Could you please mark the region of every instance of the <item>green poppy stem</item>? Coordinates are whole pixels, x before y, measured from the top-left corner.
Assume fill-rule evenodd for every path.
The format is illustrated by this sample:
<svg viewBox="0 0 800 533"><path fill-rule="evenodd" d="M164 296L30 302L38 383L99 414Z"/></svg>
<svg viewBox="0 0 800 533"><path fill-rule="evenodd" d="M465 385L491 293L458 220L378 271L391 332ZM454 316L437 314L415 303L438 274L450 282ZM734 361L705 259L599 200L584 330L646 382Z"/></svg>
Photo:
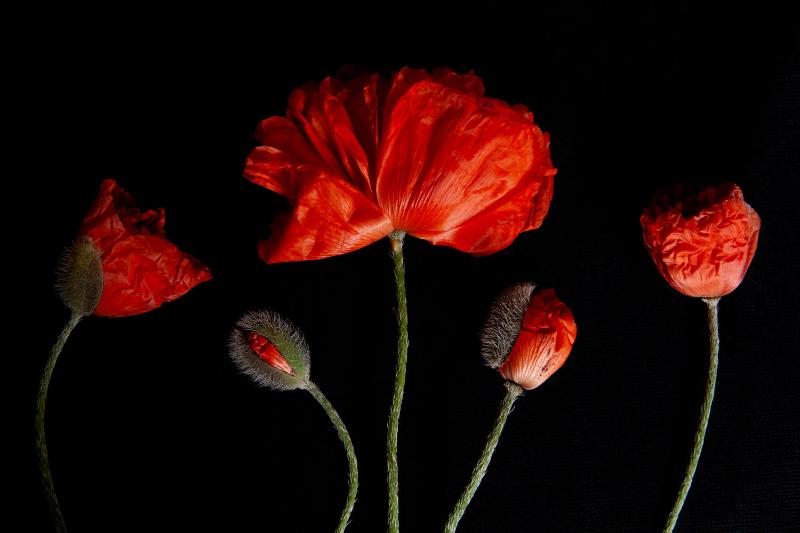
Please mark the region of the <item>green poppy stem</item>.
<svg viewBox="0 0 800 533"><path fill-rule="evenodd" d="M336 533L343 533L348 525L350 516L355 504L358 487L358 470L357 461L353 444L348 431L345 425L335 409L318 387L313 382L309 382L306 388L309 392L317 401L325 411L336 429L344 447L348 463L349 476L348 493L345 505L338 525L336 529Z"/></svg>
<svg viewBox="0 0 800 533"><path fill-rule="evenodd" d="M469 482L450 515L444 530L447 533L454 533L461 519L485 475L508 417L517 398L521 396L524 391L522 387L512 382L506 382L506 393L504 397L493 428L487 439L486 444L476 465L473 470Z"/></svg>
<svg viewBox="0 0 800 533"><path fill-rule="evenodd" d="M708 425L714 394L717 375L719 347L718 298L703 298L707 306L707 320L709 332L709 346L710 360L704 401L701 410L700 421L694 437L694 443L690 461L688 465L675 502L669 515L666 526L664 528L664 533L671 533L676 526L680 512L688 495L694 475L698 465Z"/></svg>
<svg viewBox="0 0 800 533"><path fill-rule="evenodd" d="M406 376L407 356L409 344L407 307L405 281L405 270L403 252L403 242L405 234L401 232L395 232L390 235L396 285L397 305L397 317L399 333L397 348L396 376L388 425L387 448L388 490L388 527L389 533L399 533L399 478L397 452L398 442L399 421L404 391Z"/></svg>
<svg viewBox="0 0 800 533"><path fill-rule="evenodd" d="M58 533L66 533L66 527L57 497L48 457L45 430L45 411L50 380L59 356L69 336L82 317L83 316L73 312L52 349L43 373L37 398L35 423L36 429L36 442L42 481L50 513Z"/></svg>

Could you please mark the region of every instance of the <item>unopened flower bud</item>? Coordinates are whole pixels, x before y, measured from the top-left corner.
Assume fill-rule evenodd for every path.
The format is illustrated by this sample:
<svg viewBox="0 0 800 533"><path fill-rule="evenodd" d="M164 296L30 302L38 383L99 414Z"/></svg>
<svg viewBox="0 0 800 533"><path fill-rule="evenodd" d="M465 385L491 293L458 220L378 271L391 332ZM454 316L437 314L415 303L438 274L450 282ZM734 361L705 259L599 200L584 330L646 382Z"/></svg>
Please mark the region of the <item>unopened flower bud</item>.
<svg viewBox="0 0 800 533"><path fill-rule="evenodd" d="M91 239L84 236L76 240L71 246L66 249L59 262L56 287L60 297L66 306L76 314L82 316L87 316L92 314L97 306L103 291L103 273L101 265L100 251L95 247Z"/></svg>
<svg viewBox="0 0 800 533"><path fill-rule="evenodd" d="M272 311L265 310L246 313L239 321L233 331L230 341L230 354L237 367L251 377L259 384L277 390L305 389L309 382L310 366L309 349L301 332L287 320Z"/></svg>
<svg viewBox="0 0 800 533"><path fill-rule="evenodd" d="M535 285L528 283L521 283L510 288L496 301L492 308L482 336L482 355L490 367L497 369L504 378L528 390L538 387L563 365L569 354L576 337L577 329L572 313L566 305L558 299L552 289L542 289L534 293Z"/></svg>

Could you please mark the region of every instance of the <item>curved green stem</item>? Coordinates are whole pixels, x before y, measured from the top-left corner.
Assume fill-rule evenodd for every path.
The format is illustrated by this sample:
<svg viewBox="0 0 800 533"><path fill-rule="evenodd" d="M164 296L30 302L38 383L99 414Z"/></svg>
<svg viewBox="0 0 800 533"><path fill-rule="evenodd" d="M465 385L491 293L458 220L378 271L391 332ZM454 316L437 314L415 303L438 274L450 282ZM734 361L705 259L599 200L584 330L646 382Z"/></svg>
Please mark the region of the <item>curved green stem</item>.
<svg viewBox="0 0 800 533"><path fill-rule="evenodd" d="M506 382L506 392L493 428L487 439L486 444L477 463L472 472L470 480L450 515L444 530L447 533L454 533L459 522L485 475L508 417L517 398L521 396L524 391L522 387L512 382Z"/></svg>
<svg viewBox="0 0 800 533"><path fill-rule="evenodd" d="M36 442L43 486L48 503L49 510L58 533L66 533L66 528L57 497L49 462L47 450L44 421L46 404L49 385L53 371L59 356L69 336L82 317L79 313L73 313L61 333L52 349L43 373L37 398L35 423L36 429Z"/></svg>
<svg viewBox="0 0 800 533"><path fill-rule="evenodd" d="M339 533L344 532L348 524L350 516L355 504L358 487L358 472L357 461L353 444L347 429L337 412L327 398L313 382L309 382L306 388L324 409L337 431L340 439L343 443L348 462L349 474L349 482L347 499L338 525L335 532Z"/></svg>
<svg viewBox="0 0 800 533"><path fill-rule="evenodd" d="M694 443L690 460L688 465L675 502L670 513L663 531L667 533L671 533L675 528L680 512L689 492L695 471L696 471L704 442L714 396L718 365L719 343L718 306L719 298L703 299L707 306L707 320L709 332L709 346L710 358L708 375L704 400L701 410L699 425L694 437Z"/></svg>
<svg viewBox="0 0 800 533"><path fill-rule="evenodd" d="M387 448L388 490L388 529L390 533L399 533L399 477L397 456L399 421L403 397L406 376L407 356L409 344L404 260L402 248L405 234L401 232L394 232L390 237L393 257L397 299L397 318L399 332L397 350L396 377L388 425Z"/></svg>

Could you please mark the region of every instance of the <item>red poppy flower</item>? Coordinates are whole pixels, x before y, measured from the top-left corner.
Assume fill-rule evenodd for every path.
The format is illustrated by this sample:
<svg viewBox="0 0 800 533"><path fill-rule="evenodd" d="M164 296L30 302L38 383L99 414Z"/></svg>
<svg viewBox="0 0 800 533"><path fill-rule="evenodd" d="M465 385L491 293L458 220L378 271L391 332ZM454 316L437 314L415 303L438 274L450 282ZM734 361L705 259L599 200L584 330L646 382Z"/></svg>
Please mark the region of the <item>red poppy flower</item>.
<svg viewBox="0 0 800 533"><path fill-rule="evenodd" d="M564 364L570 353L577 334L577 327L571 310L557 298L553 289L543 289L535 294L528 305L521 322L519 333L507 358L498 369L502 376L528 390L534 389L543 383Z"/></svg>
<svg viewBox="0 0 800 533"><path fill-rule="evenodd" d="M113 180L109 179L102 183L99 195L84 221L80 234L88 236L100 252L103 275L102 296L93 314L101 316L121 317L143 313L159 307L163 303L176 299L198 284L211 278L210 270L194 258L180 250L166 239L164 231L165 214L163 209L142 211L136 208L133 198Z"/></svg>
<svg viewBox="0 0 800 533"><path fill-rule="evenodd" d="M481 79L471 74L459 75L445 69L429 72L404 68L387 81L377 74L346 81L327 77L320 85L309 84L291 93L287 117L271 117L261 122L256 135L262 145L253 150L247 160L245 177L288 198L294 207L274 223L272 238L259 244L260 256L267 262L307 260L339 255L359 249L397 230L477 255L489 254L508 246L520 232L540 227L552 197L554 169L550 160L548 136L533 122L533 115L524 106L510 106L502 101L485 97Z"/></svg>
<svg viewBox="0 0 800 533"><path fill-rule="evenodd" d="M744 200L741 189L733 184L724 184L717 187L709 187L695 194L686 188L680 186L657 195L651 207L645 210L640 219L642 225L645 244L659 271L668 283L683 294L694 297L715 298L729 294L741 283L756 251L760 224L760 217Z"/></svg>

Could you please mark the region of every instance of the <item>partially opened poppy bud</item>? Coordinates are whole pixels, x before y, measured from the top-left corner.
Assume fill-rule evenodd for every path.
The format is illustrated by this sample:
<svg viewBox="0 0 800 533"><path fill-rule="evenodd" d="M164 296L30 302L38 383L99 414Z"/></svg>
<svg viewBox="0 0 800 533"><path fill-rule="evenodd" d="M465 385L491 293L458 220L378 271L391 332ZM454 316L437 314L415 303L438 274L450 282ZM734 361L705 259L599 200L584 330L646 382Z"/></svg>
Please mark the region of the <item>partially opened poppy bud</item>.
<svg viewBox="0 0 800 533"><path fill-rule="evenodd" d="M300 389L307 391L320 405L325 411L337 432L344 447L348 463L348 493L336 532L343 533L349 522L350 516L355 505L358 486L358 469L354 446L346 426L333 406L316 384L310 380L310 366L309 349L300 331L287 320L278 314L268 310L248 312L238 322L231 336L230 343L230 354L236 365L259 384L275 390L285 390Z"/></svg>
<svg viewBox="0 0 800 533"><path fill-rule="evenodd" d="M288 321L276 313L268 310L248 312L239 321L233 331L230 341L230 354L237 367L261 385L277 390L305 389L309 385L310 365L309 349L301 332Z"/></svg>
<svg viewBox="0 0 800 533"><path fill-rule="evenodd" d="M542 289L535 292L535 284L521 282L504 292L493 306L482 335L482 355L490 367L497 369L504 378L528 390L538 387L563 365L569 354L576 337L577 327L571 310L557 298L553 289Z"/></svg>
<svg viewBox="0 0 800 533"><path fill-rule="evenodd" d="M88 237L82 236L75 241L64 253L59 262L56 286L59 295L66 306L76 314L82 316L87 316L92 314L97 306L103 291L103 273L101 263L101 254Z"/></svg>
<svg viewBox="0 0 800 533"><path fill-rule="evenodd" d="M535 292L536 286L531 283L520 283L509 288L497 299L490 311L489 317L482 333L482 354L489 366L497 370L507 380L505 384L506 392L492 430L481 455L474 469L470 480L450 515L444 531L448 533L454 533L486 472L508 417L517 398L526 390L534 389L548 379L567 359L575 339L577 330L571 311L555 295L553 289L543 289Z"/></svg>
<svg viewBox="0 0 800 533"><path fill-rule="evenodd" d="M640 219L645 244L660 273L673 288L688 296L706 298L719 298L732 292L742 281L756 250L760 226L760 217L744 200L741 189L733 184L724 184L716 187L708 187L698 192L684 186L678 186L656 195L651 207L645 210Z"/></svg>

